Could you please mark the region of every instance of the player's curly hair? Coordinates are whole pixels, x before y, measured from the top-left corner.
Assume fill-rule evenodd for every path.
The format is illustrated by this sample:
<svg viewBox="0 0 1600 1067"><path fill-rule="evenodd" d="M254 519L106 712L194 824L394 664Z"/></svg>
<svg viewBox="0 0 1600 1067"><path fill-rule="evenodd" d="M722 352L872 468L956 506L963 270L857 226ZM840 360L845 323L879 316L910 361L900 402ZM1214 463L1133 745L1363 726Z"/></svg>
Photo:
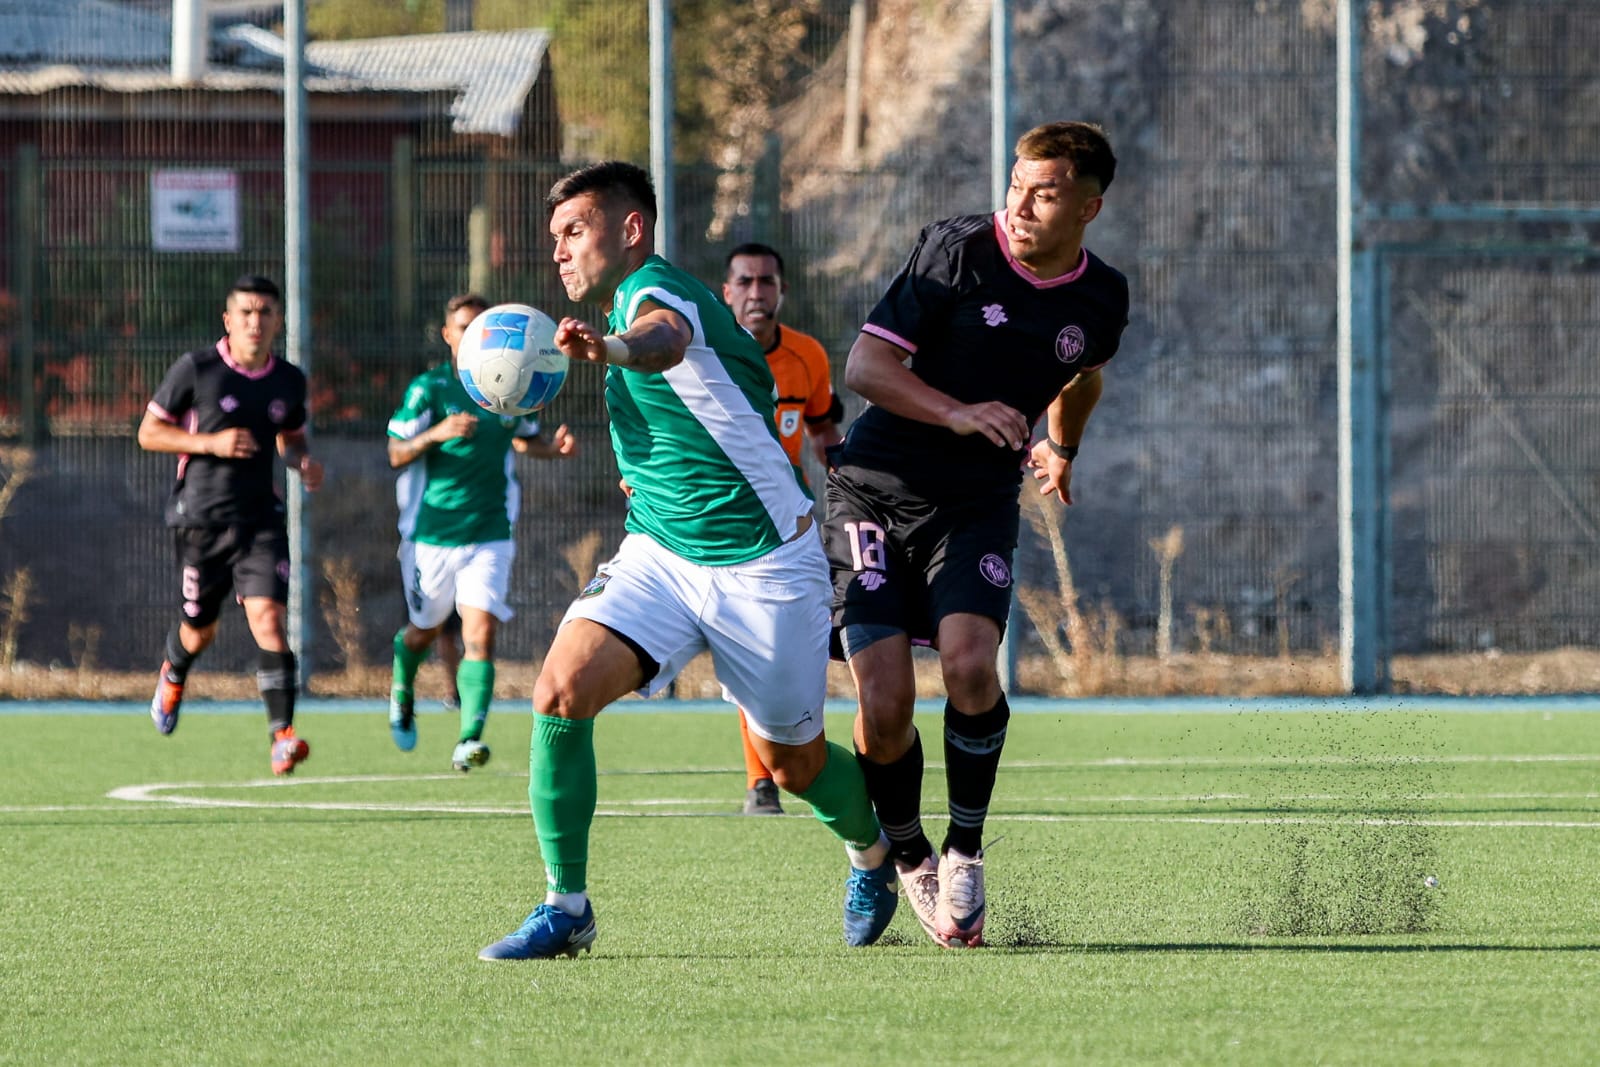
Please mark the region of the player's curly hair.
<svg viewBox="0 0 1600 1067"><path fill-rule="evenodd" d="M547 216L552 216L560 205L578 196L593 193L606 200L616 199L640 210L653 227L657 217L657 203L652 181L648 172L634 164L614 160L589 165L572 172L557 181L546 198Z"/></svg>
<svg viewBox="0 0 1600 1067"><path fill-rule="evenodd" d="M1110 186L1115 174L1116 160L1104 130L1096 124L1078 121L1059 121L1039 125L1025 133L1018 139L1015 150L1018 158L1036 161L1062 159L1071 163L1075 177L1095 179L1102 193Z"/></svg>

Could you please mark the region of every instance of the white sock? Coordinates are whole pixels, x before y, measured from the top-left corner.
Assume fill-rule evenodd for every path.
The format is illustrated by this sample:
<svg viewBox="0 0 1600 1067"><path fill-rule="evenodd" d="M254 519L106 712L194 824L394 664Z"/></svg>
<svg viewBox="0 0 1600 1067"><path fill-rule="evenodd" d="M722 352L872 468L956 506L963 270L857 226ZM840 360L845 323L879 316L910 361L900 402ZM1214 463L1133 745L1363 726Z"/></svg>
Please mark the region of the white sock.
<svg viewBox="0 0 1600 1067"><path fill-rule="evenodd" d="M877 841L865 849L857 849L847 844L846 849L851 865L857 869L872 870L881 866L888 857L889 843L885 835L881 832Z"/></svg>
<svg viewBox="0 0 1600 1067"><path fill-rule="evenodd" d="M582 916L588 903L587 891L581 891L573 893L559 893L553 892L547 892L545 903L558 908L568 915L576 918Z"/></svg>

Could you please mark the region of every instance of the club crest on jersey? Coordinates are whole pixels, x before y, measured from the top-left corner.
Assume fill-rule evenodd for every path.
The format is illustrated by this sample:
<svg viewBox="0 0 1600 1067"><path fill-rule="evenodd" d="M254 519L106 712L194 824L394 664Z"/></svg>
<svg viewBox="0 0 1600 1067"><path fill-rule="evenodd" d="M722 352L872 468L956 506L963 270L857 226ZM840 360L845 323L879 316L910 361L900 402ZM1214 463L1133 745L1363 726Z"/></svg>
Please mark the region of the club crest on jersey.
<svg viewBox="0 0 1600 1067"><path fill-rule="evenodd" d="M224 413L233 413L239 406L239 401L234 395L225 395L219 400L218 405Z"/></svg>
<svg viewBox="0 0 1600 1067"><path fill-rule="evenodd" d="M978 566L983 577L993 585L999 588L1007 588L1011 583L1011 573L1008 565L1002 557L992 552L982 557Z"/></svg>
<svg viewBox="0 0 1600 1067"><path fill-rule="evenodd" d="M578 595L578 599L589 599L602 593L611 575L604 572L598 572L583 588Z"/></svg>
<svg viewBox="0 0 1600 1067"><path fill-rule="evenodd" d="M1002 305L997 303L988 305L982 308L982 315L987 326L994 327L1004 324L1009 321Z"/></svg>
<svg viewBox="0 0 1600 1067"><path fill-rule="evenodd" d="M270 421L275 424L281 424L285 420L287 413L287 405L282 399L275 399L269 404L268 413Z"/></svg>
<svg viewBox="0 0 1600 1067"><path fill-rule="evenodd" d="M1056 340L1056 351L1058 359L1064 363L1071 363L1081 356L1085 348L1085 337L1082 329L1076 325L1069 325L1060 332Z"/></svg>

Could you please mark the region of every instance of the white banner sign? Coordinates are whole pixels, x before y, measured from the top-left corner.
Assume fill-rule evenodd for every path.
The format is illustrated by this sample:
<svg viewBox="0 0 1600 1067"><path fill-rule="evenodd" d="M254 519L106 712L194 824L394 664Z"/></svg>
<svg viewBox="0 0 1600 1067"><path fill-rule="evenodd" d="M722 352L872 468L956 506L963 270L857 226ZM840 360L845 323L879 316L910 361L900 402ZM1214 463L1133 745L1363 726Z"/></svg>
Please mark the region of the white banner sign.
<svg viewBox="0 0 1600 1067"><path fill-rule="evenodd" d="M152 248L157 251L239 252L241 246L238 174L228 170L170 170L151 172L151 220Z"/></svg>

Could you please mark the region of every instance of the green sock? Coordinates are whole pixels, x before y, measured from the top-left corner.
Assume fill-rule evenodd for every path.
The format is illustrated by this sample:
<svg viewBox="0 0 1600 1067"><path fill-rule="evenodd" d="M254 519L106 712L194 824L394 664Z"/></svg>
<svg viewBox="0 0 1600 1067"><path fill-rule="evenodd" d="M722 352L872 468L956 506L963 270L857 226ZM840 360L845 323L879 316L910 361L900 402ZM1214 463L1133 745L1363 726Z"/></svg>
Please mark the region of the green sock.
<svg viewBox="0 0 1600 1067"><path fill-rule="evenodd" d="M402 627L396 634L393 640L393 685L395 689L407 693L412 691L418 669L431 650L431 646L416 653L407 648L404 642L406 628Z"/></svg>
<svg viewBox="0 0 1600 1067"><path fill-rule="evenodd" d="M481 738L492 696L495 677L495 666L492 661L463 659L458 666L456 680L460 701L460 728L459 741L477 740Z"/></svg>
<svg viewBox="0 0 1600 1067"><path fill-rule="evenodd" d="M592 719L567 719L535 713L530 746L530 806L551 892L570 893L585 892L589 833L597 802L597 778Z"/></svg>
<svg viewBox="0 0 1600 1067"><path fill-rule="evenodd" d="M880 826L867 791L863 775L854 757L839 745L829 742L827 760L822 770L807 790L797 795L811 806L817 818L849 847L864 851L877 842L880 834Z"/></svg>

